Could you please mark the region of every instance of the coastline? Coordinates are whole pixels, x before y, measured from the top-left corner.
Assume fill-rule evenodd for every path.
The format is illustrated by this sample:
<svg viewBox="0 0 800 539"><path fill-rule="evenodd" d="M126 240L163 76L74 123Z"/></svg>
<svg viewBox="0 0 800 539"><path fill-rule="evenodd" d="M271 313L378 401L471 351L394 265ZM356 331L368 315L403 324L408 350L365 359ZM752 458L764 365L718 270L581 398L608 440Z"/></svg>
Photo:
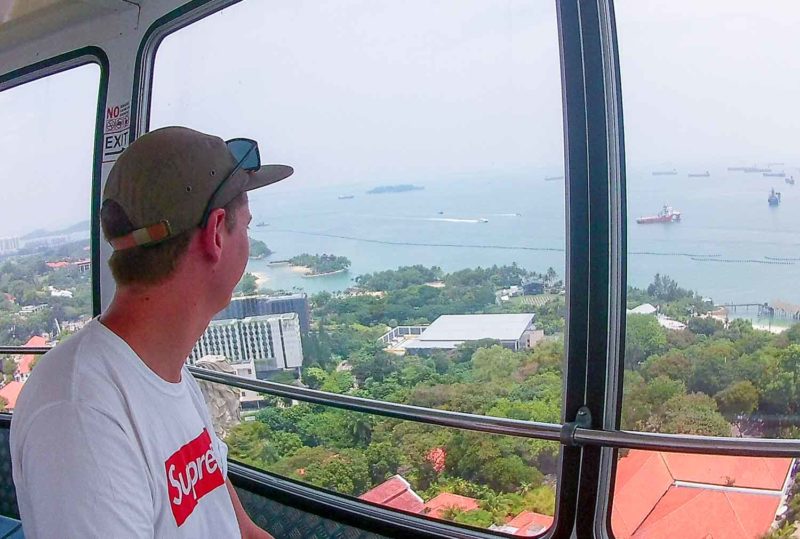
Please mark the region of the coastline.
<svg viewBox="0 0 800 539"><path fill-rule="evenodd" d="M256 287L260 288L267 283L271 278L264 273L260 272L250 271L248 272L255 276L256 280Z"/></svg>
<svg viewBox="0 0 800 539"><path fill-rule="evenodd" d="M310 267L297 265L291 265L290 263L289 267L290 271L301 274L305 276L308 274L312 273L312 269Z"/></svg>
<svg viewBox="0 0 800 539"><path fill-rule="evenodd" d="M316 274L312 273L305 273L301 276L304 278L311 278L328 276L343 273L348 271L347 267L341 269L328 272Z"/></svg>

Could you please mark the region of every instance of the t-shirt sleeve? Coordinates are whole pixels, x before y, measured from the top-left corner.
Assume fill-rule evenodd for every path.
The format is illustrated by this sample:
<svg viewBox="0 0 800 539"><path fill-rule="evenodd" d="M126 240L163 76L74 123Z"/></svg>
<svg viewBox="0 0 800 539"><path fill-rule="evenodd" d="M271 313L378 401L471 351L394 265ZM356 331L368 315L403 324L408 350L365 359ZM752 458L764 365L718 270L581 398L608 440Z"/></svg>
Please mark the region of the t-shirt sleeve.
<svg viewBox="0 0 800 539"><path fill-rule="evenodd" d="M19 471L21 476L14 479L23 482L26 499L22 516L23 528L27 536L42 538L56 537L107 538L111 537L152 538L154 534L154 507L145 465L134 449L133 444L119 424L101 412L80 403L62 402L42 410L34 417L21 441Z"/></svg>

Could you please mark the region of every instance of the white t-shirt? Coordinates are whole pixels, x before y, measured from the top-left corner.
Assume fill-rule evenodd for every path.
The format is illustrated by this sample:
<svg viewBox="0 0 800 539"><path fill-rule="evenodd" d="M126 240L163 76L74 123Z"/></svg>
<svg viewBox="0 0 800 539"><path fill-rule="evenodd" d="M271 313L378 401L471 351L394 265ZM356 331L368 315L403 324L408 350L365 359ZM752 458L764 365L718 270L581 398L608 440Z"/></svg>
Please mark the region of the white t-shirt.
<svg viewBox="0 0 800 539"><path fill-rule="evenodd" d="M184 367L180 383L168 383L149 369L125 342L95 319L79 332L42 357L22 390L13 416L10 436L13 472L24 533L29 539L48 538L240 538L240 531L227 487L227 446L216 436L198 385Z"/></svg>

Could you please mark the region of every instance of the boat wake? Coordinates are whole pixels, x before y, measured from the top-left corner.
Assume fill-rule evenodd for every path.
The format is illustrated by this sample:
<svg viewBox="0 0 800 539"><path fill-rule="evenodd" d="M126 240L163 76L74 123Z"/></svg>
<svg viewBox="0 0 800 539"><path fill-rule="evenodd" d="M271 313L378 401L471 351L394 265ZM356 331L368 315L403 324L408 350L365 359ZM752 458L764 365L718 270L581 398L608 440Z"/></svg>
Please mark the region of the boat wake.
<svg viewBox="0 0 800 539"><path fill-rule="evenodd" d="M424 218L421 220L430 221L440 222L463 223L479 223L484 222L480 219L472 219L450 218Z"/></svg>

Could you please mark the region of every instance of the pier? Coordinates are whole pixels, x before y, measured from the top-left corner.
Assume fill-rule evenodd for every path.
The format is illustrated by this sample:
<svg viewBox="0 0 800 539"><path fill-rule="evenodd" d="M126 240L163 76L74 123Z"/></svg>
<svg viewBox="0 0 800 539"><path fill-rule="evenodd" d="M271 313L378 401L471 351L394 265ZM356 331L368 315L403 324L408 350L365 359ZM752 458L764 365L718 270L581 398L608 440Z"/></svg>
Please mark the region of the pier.
<svg viewBox="0 0 800 539"><path fill-rule="evenodd" d="M758 317L765 317L772 318L777 317L785 319L800 320L800 306L779 300L774 300L770 303L733 303L716 305L722 307L731 312L735 313L738 309L745 310L758 309Z"/></svg>

